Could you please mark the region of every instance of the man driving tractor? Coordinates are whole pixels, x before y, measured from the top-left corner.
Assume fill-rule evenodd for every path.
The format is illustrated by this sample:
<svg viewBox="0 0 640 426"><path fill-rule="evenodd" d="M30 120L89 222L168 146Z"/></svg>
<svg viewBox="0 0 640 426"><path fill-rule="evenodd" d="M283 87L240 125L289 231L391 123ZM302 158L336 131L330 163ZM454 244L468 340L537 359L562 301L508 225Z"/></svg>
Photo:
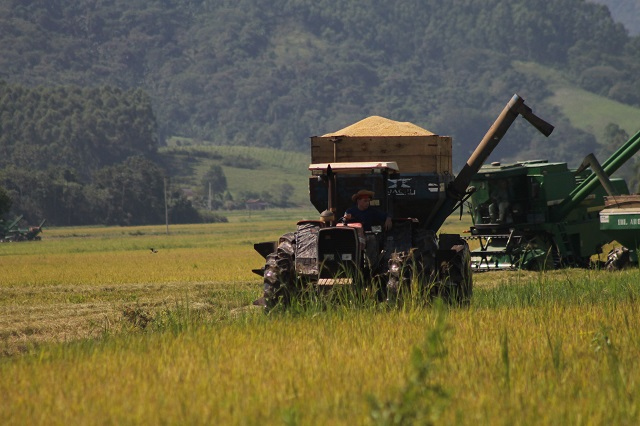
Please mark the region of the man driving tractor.
<svg viewBox="0 0 640 426"><path fill-rule="evenodd" d="M363 189L360 190L351 197L355 205L346 210L344 217L347 223L351 222L356 222L361 223L365 231L371 231L372 226L383 226L386 231L392 228L392 218L387 214L370 206L371 200L374 195L373 191Z"/></svg>

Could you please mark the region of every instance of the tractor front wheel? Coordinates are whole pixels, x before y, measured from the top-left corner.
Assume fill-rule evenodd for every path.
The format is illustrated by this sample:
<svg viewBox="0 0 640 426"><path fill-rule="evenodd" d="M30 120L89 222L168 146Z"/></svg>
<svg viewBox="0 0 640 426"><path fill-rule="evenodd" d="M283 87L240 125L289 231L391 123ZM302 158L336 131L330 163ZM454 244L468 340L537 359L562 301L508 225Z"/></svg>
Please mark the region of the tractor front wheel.
<svg viewBox="0 0 640 426"><path fill-rule="evenodd" d="M263 278L264 288L264 298L266 305L266 310L269 311L279 304L286 306L290 305L292 296L294 292L295 276L295 237L293 233L283 235L280 239L278 246L275 252L267 255Z"/></svg>

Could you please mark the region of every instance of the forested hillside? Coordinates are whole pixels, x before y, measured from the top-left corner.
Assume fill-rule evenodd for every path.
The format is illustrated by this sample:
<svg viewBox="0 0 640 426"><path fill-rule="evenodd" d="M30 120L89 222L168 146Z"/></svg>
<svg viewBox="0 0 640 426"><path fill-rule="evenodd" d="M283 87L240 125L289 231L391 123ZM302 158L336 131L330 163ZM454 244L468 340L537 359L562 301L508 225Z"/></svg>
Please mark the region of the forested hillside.
<svg viewBox="0 0 640 426"><path fill-rule="evenodd" d="M52 224L62 225L98 223L128 225L152 223L160 223L164 220L165 186L166 172L155 162L157 149L156 123L149 98L141 89L125 91L113 87L85 88L74 86L39 87L31 88L0 83L0 184L3 188L0 194L0 218L10 206L30 220L44 216ZM179 193L171 194L171 216L174 221L187 221L199 218L197 213Z"/></svg>
<svg viewBox="0 0 640 426"><path fill-rule="evenodd" d="M308 137L336 130L372 114L412 122L437 133L454 136L454 166L458 169L513 93L520 93L537 113L555 123L554 142L543 145L533 129L517 122L499 149L502 159L514 159L523 151L559 160L577 161L590 151L599 151L604 128L575 128L563 110L551 103L556 89L541 73L530 73L520 64L529 63L560 73L567 84L627 105L640 106L640 38L629 37L623 26L612 19L607 7L582 0L450 0L402 0L394 2L379 0L272 0L267 6L256 0L75 0L8 0L0 5L0 77L7 83L0 87L3 104L2 132L12 131L0 138L4 164L31 164L46 169L69 169L73 178L60 181L94 185L96 175L89 172L104 167L119 167L133 154L152 160L154 149L171 136L218 145L241 145L307 151ZM78 96L87 98L72 105L41 104L31 98L61 94L62 102ZM149 113L151 105L157 127L150 129L148 115L141 127L130 114ZM117 107L97 101L111 93L124 94ZM16 102L6 93L19 94L32 87L24 101ZM115 223L133 221L125 215Z"/></svg>
<svg viewBox="0 0 640 426"><path fill-rule="evenodd" d="M98 168L120 162L135 155L150 157L157 151L156 123L149 97L140 88L126 92L114 87L86 88L60 86L28 88L20 86L11 86L0 82L0 160L0 167L14 166L23 169L46 169L50 167L63 165L86 177Z"/></svg>
<svg viewBox="0 0 640 426"><path fill-rule="evenodd" d="M255 0L213 1L81 0L74 2L56 0L10 1L2 6L0 67L9 81L33 85L75 84L80 86L106 84L124 88L142 88L150 94L158 119L160 137L175 135L198 137L219 144L240 144L306 149L308 136L335 130L373 113L398 120L412 121L438 133L450 133L468 149L514 91L537 105L548 94L545 82L514 71L512 60L534 61L563 69L574 82L590 90L630 104L640 105L640 41L628 38L622 25L614 23L605 7L581 0L449 1L446 7L438 0L368 1L274 0L267 7Z"/></svg>

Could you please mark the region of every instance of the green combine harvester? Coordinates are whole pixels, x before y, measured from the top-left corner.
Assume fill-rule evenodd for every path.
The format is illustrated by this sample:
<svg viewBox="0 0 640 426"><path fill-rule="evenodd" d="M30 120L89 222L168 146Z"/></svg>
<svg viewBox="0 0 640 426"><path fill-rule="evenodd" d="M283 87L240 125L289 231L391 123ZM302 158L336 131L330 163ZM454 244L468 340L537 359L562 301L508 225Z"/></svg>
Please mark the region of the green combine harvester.
<svg viewBox="0 0 640 426"><path fill-rule="evenodd" d="M552 163L545 160L527 161L505 165L498 163L483 166L471 180L469 190L472 194L468 203L473 220L467 240L477 240L479 247L471 252L471 264L474 271L484 270L525 269L535 270L559 268L564 266L590 267L592 255L601 253L604 245L616 241L624 246L616 248L609 254L606 264L607 269L617 269L627 262L637 262L636 248L640 233L640 208L639 197L630 195L625 180L608 178L640 149L640 132L638 132L601 165L592 154L588 155L578 169L572 170L564 163Z"/></svg>

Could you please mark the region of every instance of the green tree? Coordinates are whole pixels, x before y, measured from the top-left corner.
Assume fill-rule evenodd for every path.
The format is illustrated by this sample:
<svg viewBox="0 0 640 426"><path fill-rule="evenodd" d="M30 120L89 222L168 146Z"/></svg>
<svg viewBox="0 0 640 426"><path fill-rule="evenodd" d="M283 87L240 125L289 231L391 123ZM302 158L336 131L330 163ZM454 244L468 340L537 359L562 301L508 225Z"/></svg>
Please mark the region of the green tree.
<svg viewBox="0 0 640 426"><path fill-rule="evenodd" d="M201 181L202 193L206 199L211 192L212 197L218 198L226 192L227 188L227 182L226 177L222 168L220 165L212 165L203 176Z"/></svg>
<svg viewBox="0 0 640 426"><path fill-rule="evenodd" d="M173 191L171 194L171 200L169 208L169 219L170 223L178 224L187 223L199 223L203 222L203 218L194 206L191 201L186 198L180 191Z"/></svg>
<svg viewBox="0 0 640 426"><path fill-rule="evenodd" d="M127 159L123 163L101 169L95 175L94 184L86 189L92 193L91 199L94 209L94 217L104 224L131 225L154 224L165 223L165 198L164 193L165 183L164 172L159 166L147 159L138 156Z"/></svg>
<svg viewBox="0 0 640 426"><path fill-rule="evenodd" d="M289 207L290 203L289 201L294 189L292 185L287 182L281 184L276 186L274 189L273 203L280 207Z"/></svg>
<svg viewBox="0 0 640 426"><path fill-rule="evenodd" d="M0 82L0 166L3 170L1 181L14 201L13 209L30 221L46 218L53 225L80 225L106 221L112 223L140 222L157 218L137 212L136 219L105 219L104 212L114 213L114 208L103 209L105 200L100 198L101 191L93 193L87 187L95 177L105 175L93 172L102 167L125 163L133 166L138 174L151 167L129 159L139 156L153 157L156 152L155 120L149 97L140 90L127 91L107 86L83 88L77 86L39 87L30 88ZM132 191L140 186L131 175L129 181L122 184ZM139 199L145 200L145 195L141 191ZM101 189L109 187L100 182Z"/></svg>
<svg viewBox="0 0 640 426"><path fill-rule="evenodd" d="M3 187L0 187L0 219L6 214L10 211L12 204L12 200L11 198L7 192Z"/></svg>
<svg viewBox="0 0 640 426"><path fill-rule="evenodd" d="M626 143L630 136L626 131L614 123L608 123L604 131L604 140L600 145L600 149L596 155L600 163L604 163L612 154ZM623 178L628 184L630 191L635 192L637 186L640 181L640 177L638 171L638 161L633 158L626 162L616 171L614 177Z"/></svg>
<svg viewBox="0 0 640 426"><path fill-rule="evenodd" d="M614 123L608 123L604 131L604 141L601 145L601 150L598 154L603 158L599 161L603 162L612 154L626 142L629 138L628 133L618 125Z"/></svg>
<svg viewBox="0 0 640 426"><path fill-rule="evenodd" d="M55 166L75 169L86 178L91 174L92 169L124 161L128 157L136 155L153 156L157 148L157 138L155 132L155 117L152 110L150 98L141 90L125 91L113 87L83 88L72 86L26 88L18 85L6 85L0 85L0 118L0 151L5 155L0 157L0 166L14 165L25 168L40 170Z"/></svg>

